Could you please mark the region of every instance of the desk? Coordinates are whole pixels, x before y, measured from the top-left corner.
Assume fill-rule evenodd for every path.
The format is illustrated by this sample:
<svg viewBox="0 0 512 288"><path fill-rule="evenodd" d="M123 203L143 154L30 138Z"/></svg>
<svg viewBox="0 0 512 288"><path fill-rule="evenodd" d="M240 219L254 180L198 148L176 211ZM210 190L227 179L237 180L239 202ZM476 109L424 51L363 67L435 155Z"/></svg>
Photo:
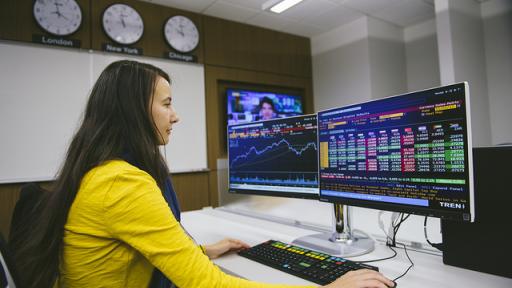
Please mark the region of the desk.
<svg viewBox="0 0 512 288"><path fill-rule="evenodd" d="M297 237L313 234L318 232L306 229L262 219L231 213L225 210L206 208L206 209L182 213L182 224L198 243L210 243L218 241L226 237L236 238L244 241L252 246L270 239L278 240L289 243ZM404 277L398 280L399 287L425 287L448 288L463 287L467 288L478 287L508 288L512 287L512 279L450 266L443 264L441 256L412 251L408 252L415 265ZM301 284L315 284L310 282L239 256L233 253L214 260L219 267L228 273L256 281L272 283ZM383 274L392 279L402 274L410 264L403 249L396 249L399 254L395 258L370 264L377 266ZM347 258L356 261L376 259L392 255L392 251L384 245L376 242L376 247L373 252L359 257Z"/></svg>

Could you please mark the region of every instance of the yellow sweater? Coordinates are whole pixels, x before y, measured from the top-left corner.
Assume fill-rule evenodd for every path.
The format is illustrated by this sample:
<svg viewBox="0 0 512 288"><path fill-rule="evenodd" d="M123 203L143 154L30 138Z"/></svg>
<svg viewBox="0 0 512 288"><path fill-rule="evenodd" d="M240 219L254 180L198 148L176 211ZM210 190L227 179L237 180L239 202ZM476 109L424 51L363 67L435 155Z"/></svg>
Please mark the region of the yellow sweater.
<svg viewBox="0 0 512 288"><path fill-rule="evenodd" d="M231 276L224 273L210 261L186 234L173 216L156 183L150 175L124 161L113 160L96 167L87 173L83 179L80 188L69 212L64 234L63 254L58 285L64 287L147 287L155 266L159 269L180 288L221 287L251 288L290 287L291 286L256 283Z"/></svg>

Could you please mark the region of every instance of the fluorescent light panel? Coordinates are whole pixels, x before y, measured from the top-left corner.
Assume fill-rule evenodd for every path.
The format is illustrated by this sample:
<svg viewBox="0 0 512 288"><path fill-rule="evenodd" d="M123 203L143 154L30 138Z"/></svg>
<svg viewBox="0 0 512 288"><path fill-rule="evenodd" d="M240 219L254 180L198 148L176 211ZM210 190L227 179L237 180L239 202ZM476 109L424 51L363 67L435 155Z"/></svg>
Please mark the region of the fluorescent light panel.
<svg viewBox="0 0 512 288"><path fill-rule="evenodd" d="M304 0L282 0L284 1L269 0L262 5L262 10L267 10L270 6L270 11L274 12L275 13L280 13L286 10L303 1Z"/></svg>

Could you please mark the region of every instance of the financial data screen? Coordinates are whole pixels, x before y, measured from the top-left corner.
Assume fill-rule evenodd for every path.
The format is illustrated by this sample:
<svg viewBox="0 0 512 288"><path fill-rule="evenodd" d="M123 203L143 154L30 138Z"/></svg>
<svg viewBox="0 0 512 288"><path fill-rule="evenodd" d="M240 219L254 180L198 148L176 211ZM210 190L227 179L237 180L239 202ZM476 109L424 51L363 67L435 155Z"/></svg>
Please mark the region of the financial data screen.
<svg viewBox="0 0 512 288"><path fill-rule="evenodd" d="M228 126L229 189L233 192L263 194L278 196L293 197L308 196L318 198L318 177L317 124L316 115L309 115L257 122L248 124Z"/></svg>
<svg viewBox="0 0 512 288"><path fill-rule="evenodd" d="M421 214L459 217L469 221L470 213L470 164L468 152L471 147L468 134L467 104L465 94L465 84L453 85L376 100L366 103L323 111L318 114L319 136L319 159L320 199L367 207L402 211Z"/></svg>

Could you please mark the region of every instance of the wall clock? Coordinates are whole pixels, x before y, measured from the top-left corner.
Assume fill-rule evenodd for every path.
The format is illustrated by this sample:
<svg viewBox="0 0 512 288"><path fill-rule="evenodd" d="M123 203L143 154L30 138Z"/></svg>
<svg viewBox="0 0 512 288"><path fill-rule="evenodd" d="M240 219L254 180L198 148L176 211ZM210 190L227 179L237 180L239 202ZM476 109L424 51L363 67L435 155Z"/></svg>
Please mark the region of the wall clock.
<svg viewBox="0 0 512 288"><path fill-rule="evenodd" d="M79 6L75 0L38 0L34 2L33 9L33 16L40 27L47 32L54 35L63 36L70 35L78 30L82 21L82 12Z"/></svg>
<svg viewBox="0 0 512 288"><path fill-rule="evenodd" d="M180 52L187 53L195 49L199 42L199 33L197 28L195 24L187 17L178 15L169 18L164 26L164 35L167 42L171 47Z"/></svg>
<svg viewBox="0 0 512 288"><path fill-rule="evenodd" d="M104 11L102 19L103 28L106 34L114 41L120 44L127 45L135 43L143 36L144 26L142 18L138 12L133 8L124 4L113 4Z"/></svg>

